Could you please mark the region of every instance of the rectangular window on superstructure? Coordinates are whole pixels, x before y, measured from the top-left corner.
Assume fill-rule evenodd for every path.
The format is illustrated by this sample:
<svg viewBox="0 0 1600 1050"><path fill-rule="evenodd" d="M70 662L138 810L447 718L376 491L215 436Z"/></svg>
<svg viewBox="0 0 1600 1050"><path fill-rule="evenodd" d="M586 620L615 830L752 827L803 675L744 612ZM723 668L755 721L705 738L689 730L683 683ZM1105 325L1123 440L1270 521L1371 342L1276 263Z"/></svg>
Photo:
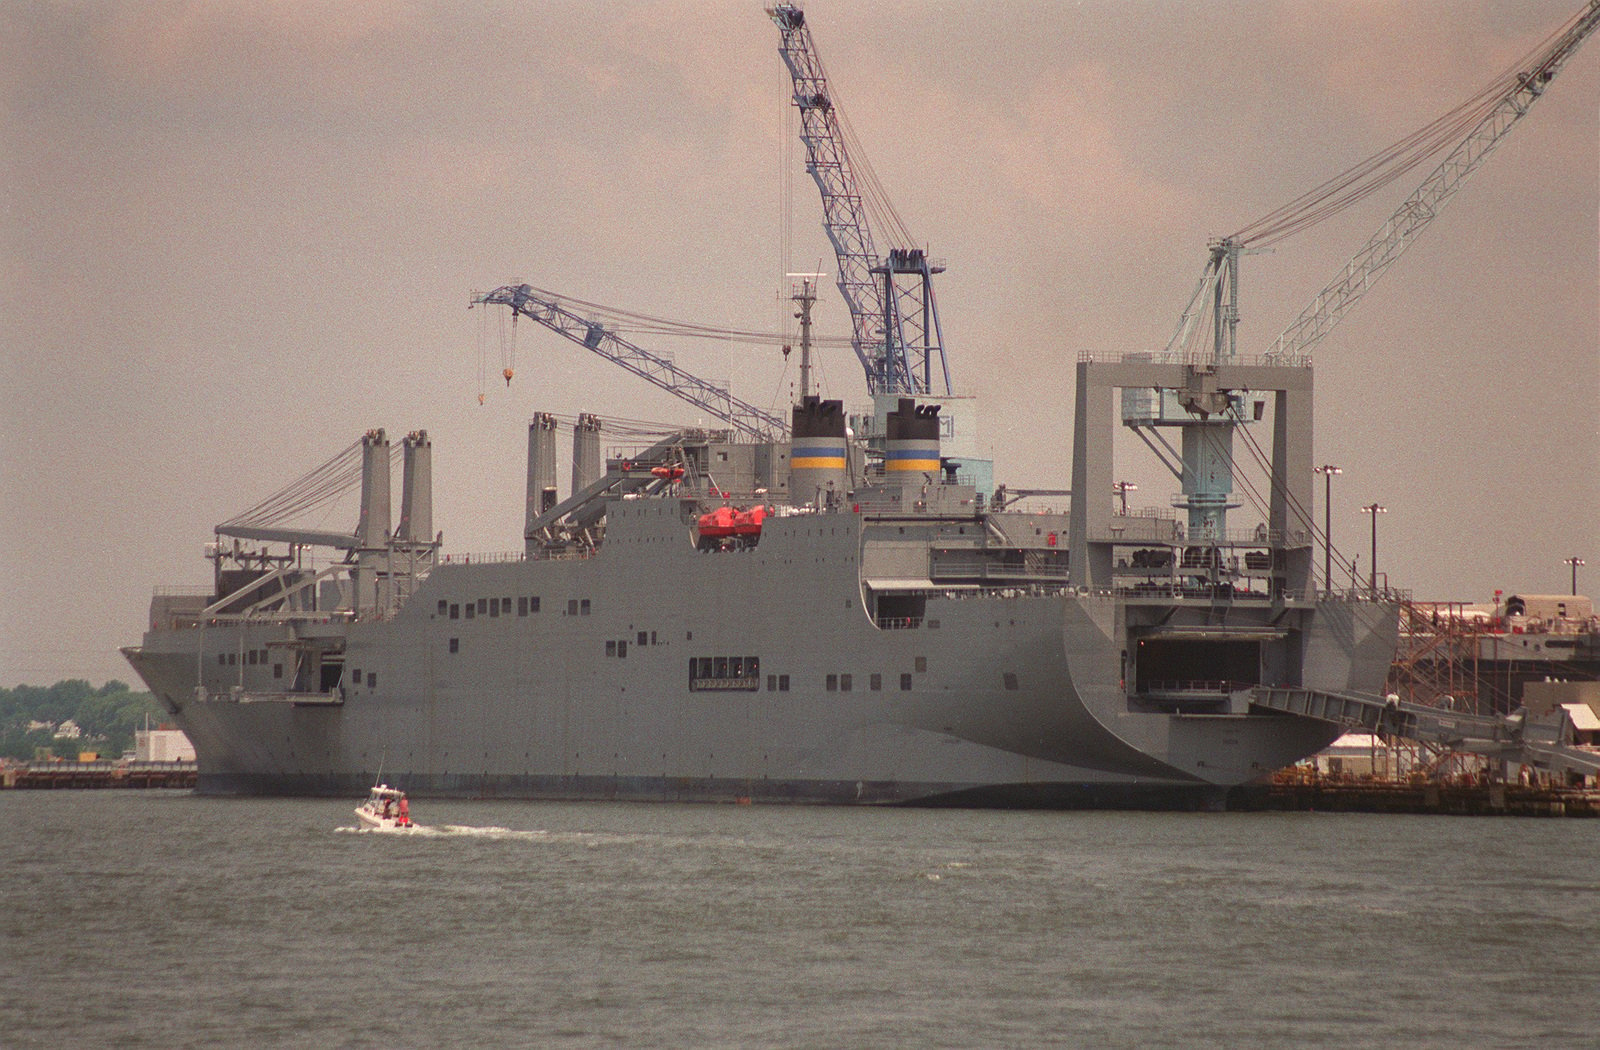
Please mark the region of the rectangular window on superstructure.
<svg viewBox="0 0 1600 1050"><path fill-rule="evenodd" d="M227 661L226 660L226 653L218 653L218 662L219 666L225 666Z"/></svg>
<svg viewBox="0 0 1600 1050"><path fill-rule="evenodd" d="M490 617L497 618L500 614L500 601L498 597L488 599L489 604L488 608Z"/></svg>
<svg viewBox="0 0 1600 1050"><path fill-rule="evenodd" d="M615 657L616 655L617 644L615 640L609 640L605 642L606 656L609 657Z"/></svg>
<svg viewBox="0 0 1600 1050"><path fill-rule="evenodd" d="M471 602L465 604L465 619L471 620L475 618L476 610L476 605Z"/></svg>
<svg viewBox="0 0 1600 1050"><path fill-rule="evenodd" d="M882 687L882 675L879 673L872 673L869 679L869 687L870 691L880 691Z"/></svg>
<svg viewBox="0 0 1600 1050"><path fill-rule="evenodd" d="M476 604L478 613L481 615L487 612L487 598L478 598Z"/></svg>
<svg viewBox="0 0 1600 1050"><path fill-rule="evenodd" d="M273 675L274 679L281 679L283 675L283 666L280 662L273 665Z"/></svg>
<svg viewBox="0 0 1600 1050"><path fill-rule="evenodd" d="M501 598L501 605L504 615L509 616L511 615L512 603L511 597L507 596Z"/></svg>
<svg viewBox="0 0 1600 1050"><path fill-rule="evenodd" d="M538 613L540 610L540 596L531 596L529 600L531 613Z"/></svg>
<svg viewBox="0 0 1600 1050"><path fill-rule="evenodd" d="M780 692L785 692L790 690L790 682L789 675L781 673L778 677L778 688Z"/></svg>
<svg viewBox="0 0 1600 1050"><path fill-rule="evenodd" d="M528 615L528 598L525 596L519 596L517 600L517 616L524 616Z"/></svg>
<svg viewBox="0 0 1600 1050"><path fill-rule="evenodd" d="M693 657L689 659L689 686L692 691L759 691L761 687L759 658L755 656L717 656L713 657ZM625 646L626 642L619 642L619 646Z"/></svg>
<svg viewBox="0 0 1600 1050"><path fill-rule="evenodd" d="M628 642L625 640L619 640L617 643L617 654L618 658L626 658L627 654Z"/></svg>
<svg viewBox="0 0 1600 1050"><path fill-rule="evenodd" d="M900 687L901 691L910 691L912 688L912 675L909 673L903 673L900 677Z"/></svg>
<svg viewBox="0 0 1600 1050"><path fill-rule="evenodd" d="M840 677L840 689L843 693L852 691L852 674L842 674Z"/></svg>
<svg viewBox="0 0 1600 1050"><path fill-rule="evenodd" d="M448 639L448 651L453 654L459 652L459 638L453 638Z"/></svg>
<svg viewBox="0 0 1600 1050"><path fill-rule="evenodd" d="M767 691L771 692L776 691L777 685L777 676L770 673L767 677Z"/></svg>
<svg viewBox="0 0 1600 1050"><path fill-rule="evenodd" d="M585 598L580 601L580 615L586 616L590 614L591 608L591 604L590 599Z"/></svg>
<svg viewBox="0 0 1600 1050"><path fill-rule="evenodd" d="M366 683L369 688L375 688L376 684L377 676L376 672L372 672L368 671L366 678Z"/></svg>
<svg viewBox="0 0 1600 1050"><path fill-rule="evenodd" d="M578 599L569 599L567 606L567 615L574 616L578 614Z"/></svg>
<svg viewBox="0 0 1600 1050"><path fill-rule="evenodd" d="M456 620L460 618L460 605L457 603L451 603L449 607L449 619Z"/></svg>
<svg viewBox="0 0 1600 1050"><path fill-rule="evenodd" d="M448 599L440 599L437 604L437 616L443 616L447 615L449 607Z"/></svg>
<svg viewBox="0 0 1600 1050"><path fill-rule="evenodd" d="M648 632L642 631L638 631L636 639L636 644L641 647L647 646L649 637Z"/></svg>
<svg viewBox="0 0 1600 1050"><path fill-rule="evenodd" d="M826 677L826 690L830 692L838 691L838 674L828 674Z"/></svg>
<svg viewBox="0 0 1600 1050"><path fill-rule="evenodd" d="M247 665L255 665L258 661L258 651L251 649L247 654Z"/></svg>

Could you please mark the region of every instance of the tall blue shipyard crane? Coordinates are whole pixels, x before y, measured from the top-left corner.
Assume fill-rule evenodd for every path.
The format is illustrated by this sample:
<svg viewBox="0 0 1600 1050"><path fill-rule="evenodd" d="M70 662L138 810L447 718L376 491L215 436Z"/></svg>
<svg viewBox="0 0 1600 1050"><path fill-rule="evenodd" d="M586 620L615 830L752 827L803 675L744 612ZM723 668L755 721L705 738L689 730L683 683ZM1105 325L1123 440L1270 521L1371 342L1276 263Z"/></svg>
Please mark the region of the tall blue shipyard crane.
<svg viewBox="0 0 1600 1050"><path fill-rule="evenodd" d="M862 157L858 173L846 144L850 129L831 94L803 12L797 4L779 4L767 10L781 33L780 53L793 81L793 101L799 112L807 167L821 194L826 232L835 250L839 270L836 282L852 317L852 347L864 367L869 394L952 394L950 378L931 278L945 268L919 248L897 246L881 257L875 247L868 211L880 212L880 225L890 225L903 245L912 241Z"/></svg>

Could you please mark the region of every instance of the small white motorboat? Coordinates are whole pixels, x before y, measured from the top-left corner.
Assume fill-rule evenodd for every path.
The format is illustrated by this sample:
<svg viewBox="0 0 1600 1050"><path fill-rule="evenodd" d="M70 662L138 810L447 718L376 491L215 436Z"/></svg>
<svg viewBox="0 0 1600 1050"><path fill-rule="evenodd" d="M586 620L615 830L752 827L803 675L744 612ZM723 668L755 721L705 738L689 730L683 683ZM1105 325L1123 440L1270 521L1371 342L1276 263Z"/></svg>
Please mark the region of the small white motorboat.
<svg viewBox="0 0 1600 1050"><path fill-rule="evenodd" d="M389 831L409 829L415 827L410 818L408 801L404 792L381 783L373 786L368 798L354 810L364 829Z"/></svg>

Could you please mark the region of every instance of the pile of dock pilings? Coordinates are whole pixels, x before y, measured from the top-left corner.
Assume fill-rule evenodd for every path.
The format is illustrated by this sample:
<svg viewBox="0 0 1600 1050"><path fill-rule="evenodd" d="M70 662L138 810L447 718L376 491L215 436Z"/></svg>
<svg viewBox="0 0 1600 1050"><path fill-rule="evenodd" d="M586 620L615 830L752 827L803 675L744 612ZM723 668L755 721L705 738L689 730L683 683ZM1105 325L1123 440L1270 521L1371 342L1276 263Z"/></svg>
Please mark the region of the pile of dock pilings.
<svg viewBox="0 0 1600 1050"><path fill-rule="evenodd" d="M119 761L63 761L0 762L0 789L82 789L149 788L194 789L197 778L197 764L191 761L143 762Z"/></svg>
<svg viewBox="0 0 1600 1050"><path fill-rule="evenodd" d="M1527 782L1494 778L1478 774L1463 774L1434 779L1419 773L1404 778L1326 773L1304 767L1291 767L1277 772L1269 784L1254 785L1229 799L1229 809L1260 810L1424 814L1488 816L1600 817L1600 790L1591 779L1568 782L1548 776L1530 778Z"/></svg>

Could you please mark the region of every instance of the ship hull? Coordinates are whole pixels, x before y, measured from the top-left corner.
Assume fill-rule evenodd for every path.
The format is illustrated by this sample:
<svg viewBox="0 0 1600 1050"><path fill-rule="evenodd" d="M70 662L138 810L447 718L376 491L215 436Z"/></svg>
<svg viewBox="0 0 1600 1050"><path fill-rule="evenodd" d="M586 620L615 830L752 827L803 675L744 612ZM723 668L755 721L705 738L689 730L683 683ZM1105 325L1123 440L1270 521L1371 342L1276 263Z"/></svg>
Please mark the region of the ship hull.
<svg viewBox="0 0 1600 1050"><path fill-rule="evenodd" d="M1126 680L1129 613L1124 600L1035 587L981 593L928 589L924 614L905 626L874 616L861 566L865 523L850 512L769 519L758 548L728 552L696 551L677 501L660 499L614 509L604 549L587 558L439 564L393 618L328 627L271 621L154 626L128 658L197 747L201 793L338 796L366 791L378 770L416 796L788 803L1215 808L1231 786L1258 780L1331 742L1337 728L1311 719L1249 712L1240 701L1194 713L1132 706ZM1297 676L1321 688L1378 690L1393 650L1392 607L1315 604L1234 609L1233 623L1296 621ZM337 633L343 665L336 688L325 694L284 690L299 673L291 656L315 632ZM1178 602L1163 618L1210 618L1212 606Z"/></svg>

